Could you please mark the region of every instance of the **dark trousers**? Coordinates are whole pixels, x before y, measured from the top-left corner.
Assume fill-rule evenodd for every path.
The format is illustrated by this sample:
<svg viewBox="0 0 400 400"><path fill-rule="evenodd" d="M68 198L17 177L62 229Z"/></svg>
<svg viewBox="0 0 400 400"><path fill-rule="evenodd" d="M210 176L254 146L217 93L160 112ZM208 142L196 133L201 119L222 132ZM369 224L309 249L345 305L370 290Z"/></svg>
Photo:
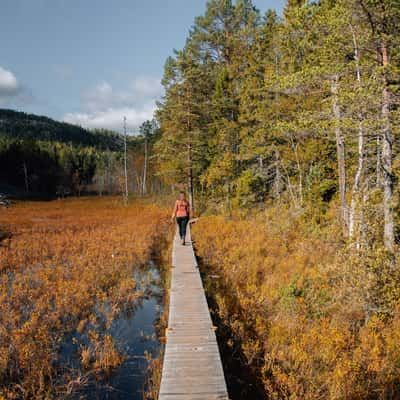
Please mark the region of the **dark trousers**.
<svg viewBox="0 0 400 400"><path fill-rule="evenodd" d="M189 220L189 217L177 217L176 220L179 227L179 230L180 238L183 239L185 238L186 234L187 225Z"/></svg>

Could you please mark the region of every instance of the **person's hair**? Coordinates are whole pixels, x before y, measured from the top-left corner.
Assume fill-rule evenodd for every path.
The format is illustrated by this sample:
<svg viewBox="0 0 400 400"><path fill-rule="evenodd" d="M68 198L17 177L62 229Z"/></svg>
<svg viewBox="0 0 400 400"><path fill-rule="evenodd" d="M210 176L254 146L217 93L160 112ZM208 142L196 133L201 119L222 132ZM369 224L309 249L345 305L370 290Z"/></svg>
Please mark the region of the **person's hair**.
<svg viewBox="0 0 400 400"><path fill-rule="evenodd" d="M185 191L180 191L180 194L186 195Z"/></svg>

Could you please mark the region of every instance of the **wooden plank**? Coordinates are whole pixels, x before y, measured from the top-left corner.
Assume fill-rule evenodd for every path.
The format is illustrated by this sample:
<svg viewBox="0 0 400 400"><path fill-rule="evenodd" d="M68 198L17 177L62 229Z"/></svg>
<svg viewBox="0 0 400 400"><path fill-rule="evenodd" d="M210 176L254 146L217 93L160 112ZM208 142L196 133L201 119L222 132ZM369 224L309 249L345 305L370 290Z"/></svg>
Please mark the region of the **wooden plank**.
<svg viewBox="0 0 400 400"><path fill-rule="evenodd" d="M188 241L185 246L181 245L177 232L175 236L173 246L169 314L167 336L159 395L159 400L225 400L229 399L217 342L193 248L190 235L190 227L188 227Z"/></svg>

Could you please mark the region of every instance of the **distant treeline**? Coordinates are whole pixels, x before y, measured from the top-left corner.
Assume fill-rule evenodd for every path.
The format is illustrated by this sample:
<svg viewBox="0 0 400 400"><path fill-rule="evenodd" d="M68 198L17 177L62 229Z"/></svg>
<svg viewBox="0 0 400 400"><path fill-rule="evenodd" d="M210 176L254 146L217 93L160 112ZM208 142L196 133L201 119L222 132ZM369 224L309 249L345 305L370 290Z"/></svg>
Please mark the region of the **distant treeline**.
<svg viewBox="0 0 400 400"><path fill-rule="evenodd" d="M0 110L0 192L7 192L18 197L79 195L83 192L110 193L117 193L122 190L124 137L119 133L103 130L91 130L43 117L10 110ZM147 189L143 187L143 173L150 174L151 168L149 157L145 157L151 150L157 135L157 127L153 122L147 121L143 125L138 136L127 136L127 149L129 187L131 191L141 193ZM154 181L149 177L145 184L154 189Z"/></svg>
<svg viewBox="0 0 400 400"><path fill-rule="evenodd" d="M9 138L25 140L30 139L37 141L44 141L59 142L81 146L88 146L103 150L119 151L120 147L121 136L117 133L105 130L88 130L81 127L63 122L59 122L44 116L40 116L4 109L0 109L0 136Z"/></svg>

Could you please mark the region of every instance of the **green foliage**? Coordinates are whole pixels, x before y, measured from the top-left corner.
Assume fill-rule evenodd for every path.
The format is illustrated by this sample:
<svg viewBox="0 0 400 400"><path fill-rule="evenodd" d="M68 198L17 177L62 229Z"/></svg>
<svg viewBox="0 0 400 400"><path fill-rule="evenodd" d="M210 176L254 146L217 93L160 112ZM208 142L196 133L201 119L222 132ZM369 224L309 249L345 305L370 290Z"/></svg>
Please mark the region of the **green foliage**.
<svg viewBox="0 0 400 400"><path fill-rule="evenodd" d="M398 172L397 145L391 149L393 155L383 156L385 134L382 127L391 125L389 135L396 137L399 132L397 96L399 92L400 60L398 27L400 20L400 7L397 1L384 1L381 8L376 1L288 1L281 18L273 11L269 11L262 17L250 1L209 1L204 15L197 17L187 39L185 47L167 60L163 82L166 92L157 112L161 136L156 148L160 176L170 184L184 186L188 183L188 171L192 171L195 190L208 207L228 213L249 203L263 209L266 203L283 201L312 215L313 221L321 223L332 202L340 201L340 211L344 235L361 242L361 237L369 231L370 218L379 220L385 211L373 200L374 192L383 193L384 181L393 180L393 198L385 204L386 211L397 210L398 188L394 178ZM386 84L391 94L390 117L383 124L382 99ZM383 68L382 49L376 58L377 48L383 44L389 49L389 60ZM189 159L187 149L190 143L194 155ZM384 172L390 169L393 157L393 175ZM383 234L375 229L375 240Z"/></svg>
<svg viewBox="0 0 400 400"><path fill-rule="evenodd" d="M253 171L249 170L244 170L238 178L237 177L236 195L233 201L233 204L239 207L251 207L255 204L259 204L262 199L256 196L263 192L264 187L264 183L261 177L256 175Z"/></svg>
<svg viewBox="0 0 400 400"><path fill-rule="evenodd" d="M102 130L90 131L77 126L55 121L49 118L27 114L10 110L0 110L0 190L11 191L14 196L62 196L70 194L80 195L82 191L95 191L99 193L114 193L119 192L121 187L123 138L119 133ZM139 160L142 164L144 142L147 142L148 152L152 152L153 143L160 137L156 121L146 121L140 129L140 135L133 137L128 137L128 147L129 159ZM133 165L137 182L141 176L142 165Z"/></svg>
<svg viewBox="0 0 400 400"><path fill-rule="evenodd" d="M121 137L118 133L105 130L99 130L91 131L77 126L62 122L59 122L43 116L38 116L10 110L0 109L0 133L1 137L13 139L53 142L70 143L77 146L83 146L94 147L103 150L110 150L117 151L120 145Z"/></svg>

